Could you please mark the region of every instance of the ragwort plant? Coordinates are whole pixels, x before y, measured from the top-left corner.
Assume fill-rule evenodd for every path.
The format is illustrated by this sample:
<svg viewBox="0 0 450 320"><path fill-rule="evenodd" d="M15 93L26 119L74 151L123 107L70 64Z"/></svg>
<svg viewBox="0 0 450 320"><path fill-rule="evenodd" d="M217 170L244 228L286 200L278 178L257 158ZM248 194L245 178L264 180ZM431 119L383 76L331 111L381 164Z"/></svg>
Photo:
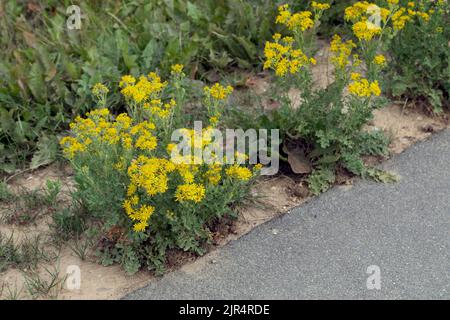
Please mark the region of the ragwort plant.
<svg viewBox="0 0 450 320"><path fill-rule="evenodd" d="M450 50L449 46L450 38L449 19L450 8L447 0L440 0L436 1L409 1L403 5L404 14L410 22L394 37L390 46L391 60L388 76L392 96L401 97L412 100L424 100L431 105L432 111L437 113L442 112L444 108L449 106L450 79Z"/></svg>
<svg viewBox="0 0 450 320"><path fill-rule="evenodd" d="M265 46L265 69L273 70L275 74L271 98L278 103L279 107L262 115L254 121L247 119L244 125L252 127L279 128L285 150L291 148L295 150L290 155L298 156L298 161L304 162L306 167L312 168L312 173L307 170L301 173L311 173L308 178L309 189L315 194L325 191L336 180L336 169L340 166L357 175L383 181L390 181L395 177L385 172L365 165L362 159L363 155L385 155L387 151L387 140L380 131L363 131L363 127L372 117L372 111L385 104L385 99L381 97L379 73L386 65L386 58L381 53L383 41L393 33L392 21L397 13L395 7L381 11L383 15L381 26L371 25L367 16L366 3L348 7L345 12L345 18L353 22L354 40L344 40L340 35L333 35L330 47L331 55L330 59L334 69L334 80L324 88L316 88L313 83L311 68L316 62L313 56L317 29L321 15L331 5L312 2L311 10L292 13L287 5L280 6L276 22L286 27L288 35L274 34L273 41L268 41ZM289 93L293 88L299 93L297 99L291 99Z"/></svg>
<svg viewBox="0 0 450 320"><path fill-rule="evenodd" d="M77 188L74 196L84 207L94 226L99 226L101 237L97 251L103 264L120 263L128 272L133 273L143 267L160 272L164 270L167 251L175 249L202 255L213 236L209 228L222 217L235 217L232 207L246 196L249 183L259 171L260 165L250 169L240 164L226 165L217 154L211 153L212 161L206 162L196 156L196 150L201 152L216 142L211 136L211 131L219 123L222 108L233 88L218 84L204 88L204 101L206 105L209 125L199 133L192 129L182 128L186 125L183 108L186 98L184 86L185 78L182 65L173 65L170 81L164 81L154 72L137 79L129 75L122 77L119 85L127 103L127 112L113 117L103 103L108 90L103 84L97 84L92 91L99 99L100 108L87 113L86 118L78 117L71 125L71 135L62 139L63 152L74 168ZM184 137L188 139L192 154L180 155L179 145L171 142L172 131L180 127Z"/></svg>

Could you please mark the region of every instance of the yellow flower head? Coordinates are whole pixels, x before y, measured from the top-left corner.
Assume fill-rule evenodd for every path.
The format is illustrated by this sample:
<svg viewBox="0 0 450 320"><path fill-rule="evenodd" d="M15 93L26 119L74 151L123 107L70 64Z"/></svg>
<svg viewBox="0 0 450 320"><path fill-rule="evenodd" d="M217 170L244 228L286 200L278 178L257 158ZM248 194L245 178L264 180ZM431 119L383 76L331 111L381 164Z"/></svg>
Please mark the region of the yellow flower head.
<svg viewBox="0 0 450 320"><path fill-rule="evenodd" d="M381 90L379 86L378 81L371 82L371 83L366 79L363 79L355 81L349 85L349 91L352 95L360 97L369 97L373 95L375 96L379 96L381 94Z"/></svg>
<svg viewBox="0 0 450 320"><path fill-rule="evenodd" d="M183 70L184 66L181 64L175 64L171 66L171 73L174 74L181 74Z"/></svg>
<svg viewBox="0 0 450 320"><path fill-rule="evenodd" d="M133 76L129 75L126 75L122 77L120 82L119 85L121 87L123 87L129 85L133 85L136 81L136 80Z"/></svg>
<svg viewBox="0 0 450 320"><path fill-rule="evenodd" d="M312 20L312 12L308 11L303 11L296 13L292 14L289 10L288 5L283 5L278 8L279 12L275 22L278 24L282 24L286 26L289 30L304 31L313 27L314 25L314 20Z"/></svg>
<svg viewBox="0 0 450 320"><path fill-rule="evenodd" d="M344 17L346 21L356 21L364 17L368 12L369 7L374 4L372 4L366 1L360 1L355 3L355 4L351 6L346 8L345 11Z"/></svg>
<svg viewBox="0 0 450 320"><path fill-rule="evenodd" d="M226 173L229 177L244 181L245 181L249 180L252 176L253 175L251 171L248 168L237 165L234 165L226 169Z"/></svg>
<svg viewBox="0 0 450 320"><path fill-rule="evenodd" d="M219 118L215 116L211 116L209 120L211 125L213 126L217 125L218 121L219 123Z"/></svg>
<svg viewBox="0 0 450 320"><path fill-rule="evenodd" d="M356 81L357 81L361 78L361 74L359 73L351 73L351 80Z"/></svg>
<svg viewBox="0 0 450 320"><path fill-rule="evenodd" d="M275 33L272 37L275 41L279 41L281 39L282 35L279 33Z"/></svg>
<svg viewBox="0 0 450 320"><path fill-rule="evenodd" d="M167 82L162 82L159 76L156 73L152 72L147 76L140 76L138 81L136 83L136 79L130 76L126 76L122 77L122 81L119 83L122 88L121 93L127 98L132 100L137 103L145 102L154 98L161 93L162 90L167 86Z"/></svg>
<svg viewBox="0 0 450 320"><path fill-rule="evenodd" d="M217 100L224 100L234 91L233 87L229 86L225 87L221 85L217 83L210 87L204 87L204 91L207 96L210 96Z"/></svg>
<svg viewBox="0 0 450 320"><path fill-rule="evenodd" d="M275 70L276 75L282 77L289 73L294 74L300 71L304 67L310 64L315 64L316 61L312 58L308 58L300 49L294 49L292 46L294 40L290 37L284 37L281 42L266 42L264 53L266 60L264 64L264 69L271 69Z"/></svg>
<svg viewBox="0 0 450 320"><path fill-rule="evenodd" d="M380 55L375 56L374 60L373 62L378 65L380 66L384 66L386 64L386 60L385 56L380 54Z"/></svg>
<svg viewBox="0 0 450 320"><path fill-rule="evenodd" d="M381 27L378 26L368 21L362 21L355 23L352 28L355 35L358 39L363 40L369 41L373 39L376 35L380 35L382 30Z"/></svg>
<svg viewBox="0 0 450 320"><path fill-rule="evenodd" d="M180 202L191 201L198 203L202 201L205 195L205 188L203 185L194 183L188 183L190 184L186 184L180 185L178 186L176 191L175 194L176 201Z"/></svg>
<svg viewBox="0 0 450 320"><path fill-rule="evenodd" d="M63 148L63 155L69 159L73 159L76 154L79 153L86 151L86 145L81 142L77 139L73 137L65 137L60 140L60 144Z"/></svg>
<svg viewBox="0 0 450 320"><path fill-rule="evenodd" d="M352 50L357 47L352 40L348 40L344 43L339 35L334 35L332 39L330 49L332 53L330 61L335 65L337 69L345 70L346 66L350 64L349 58L352 53Z"/></svg>
<svg viewBox="0 0 450 320"><path fill-rule="evenodd" d="M109 90L106 86L101 83L98 83L93 86L92 91L93 94L98 97L98 96L102 96L108 93L109 91Z"/></svg>
<svg viewBox="0 0 450 320"><path fill-rule="evenodd" d="M320 11L326 10L330 8L330 4L326 3L317 3L316 1L312 1L312 5L311 3L312 8Z"/></svg>
<svg viewBox="0 0 450 320"><path fill-rule="evenodd" d="M411 20L411 18L410 16L405 13L407 13L405 7L404 9L403 7L398 10L392 15L393 26L394 30L400 30L404 28L407 22Z"/></svg>

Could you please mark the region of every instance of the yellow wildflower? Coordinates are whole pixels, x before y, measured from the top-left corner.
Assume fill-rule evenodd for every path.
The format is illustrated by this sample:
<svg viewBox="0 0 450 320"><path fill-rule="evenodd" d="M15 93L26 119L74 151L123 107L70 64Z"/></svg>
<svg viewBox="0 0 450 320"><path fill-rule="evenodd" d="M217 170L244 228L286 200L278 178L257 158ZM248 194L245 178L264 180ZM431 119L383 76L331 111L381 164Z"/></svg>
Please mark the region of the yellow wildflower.
<svg viewBox="0 0 450 320"><path fill-rule="evenodd" d="M249 180L252 176L252 173L248 168L237 165L232 165L231 167L227 168L225 172L229 177L244 181L245 181Z"/></svg>
<svg viewBox="0 0 450 320"><path fill-rule="evenodd" d="M198 203L202 201L205 196L205 188L203 185L194 183L191 183L187 184L179 185L175 193L175 197L177 202L192 201Z"/></svg>
<svg viewBox="0 0 450 320"><path fill-rule="evenodd" d="M312 8L316 9L317 10L326 10L330 8L330 4L326 3L317 3L316 1L312 1L312 5L311 3Z"/></svg>
<svg viewBox="0 0 450 320"><path fill-rule="evenodd" d="M206 95L211 95L214 99L219 100L225 100L233 91L233 87L229 86L225 87L221 85L217 83L210 87L204 87L204 91Z"/></svg>
<svg viewBox="0 0 450 320"><path fill-rule="evenodd" d="M278 8L279 13L276 19L276 23L284 25L290 30L304 31L313 27L315 22L311 19L313 13L309 11L303 11L296 13L292 14L289 10L287 5L283 5Z"/></svg>
<svg viewBox="0 0 450 320"><path fill-rule="evenodd" d="M92 93L96 96L101 96L106 94L110 91L109 90L106 86L101 83L98 83L94 85L92 89Z"/></svg>
<svg viewBox="0 0 450 320"><path fill-rule="evenodd" d="M346 41L347 42L342 42L342 38L338 35L334 35L332 39L330 49L332 53L331 60L335 67L339 69L344 70L349 63L350 63L349 58L353 50L356 46L351 39Z"/></svg>
<svg viewBox="0 0 450 320"><path fill-rule="evenodd" d="M123 87L129 85L133 85L136 81L136 80L133 76L129 75L126 75L122 77L120 83L119 82L119 87Z"/></svg>
<svg viewBox="0 0 450 320"><path fill-rule="evenodd" d="M361 74L359 73L351 73L351 80L356 81L357 81L361 78Z"/></svg>
<svg viewBox="0 0 450 320"><path fill-rule="evenodd" d="M181 74L183 70L184 66L181 64L175 64L171 66L171 73L174 74Z"/></svg>
<svg viewBox="0 0 450 320"><path fill-rule="evenodd" d="M378 96L381 94L381 90L379 86L378 81L371 82L371 83L366 79L360 79L362 80L352 82L348 88L350 93L353 95L361 97L369 97L372 95Z"/></svg>
<svg viewBox="0 0 450 320"><path fill-rule="evenodd" d="M274 69L277 76L283 76L288 72L292 74L299 72L301 68L306 66L309 64L314 64L315 60L313 58L309 59L300 49L292 49L292 43L289 39L285 46L284 44L277 42L266 42L264 53L266 60L264 64L264 69L270 68ZM283 38L283 42L285 41Z"/></svg>
<svg viewBox="0 0 450 320"><path fill-rule="evenodd" d="M217 185L220 182L221 178L222 167L218 164L213 164L215 165L211 165L205 174L205 177L209 183L213 185Z"/></svg>
<svg viewBox="0 0 450 320"><path fill-rule="evenodd" d="M386 64L386 60L385 56L380 54L381 55L376 55L373 62L378 65L383 66Z"/></svg>
<svg viewBox="0 0 450 320"><path fill-rule="evenodd" d="M353 31L355 35L358 39L363 40L370 41L371 39L377 35L381 34L382 29L374 24L367 21L362 21L355 23L352 28Z"/></svg>

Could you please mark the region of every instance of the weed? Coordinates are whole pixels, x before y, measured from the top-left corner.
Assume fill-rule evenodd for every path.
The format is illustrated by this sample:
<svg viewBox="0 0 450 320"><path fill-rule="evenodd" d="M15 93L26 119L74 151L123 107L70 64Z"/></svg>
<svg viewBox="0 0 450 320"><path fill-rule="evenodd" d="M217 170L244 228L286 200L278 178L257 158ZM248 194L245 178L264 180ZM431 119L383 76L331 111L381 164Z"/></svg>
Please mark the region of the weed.
<svg viewBox="0 0 450 320"><path fill-rule="evenodd" d="M45 202L48 206L54 206L57 202L57 198L61 190L61 185L60 181L55 181L47 180L46 183L46 187L44 190L43 198Z"/></svg>
<svg viewBox="0 0 450 320"><path fill-rule="evenodd" d="M81 239L81 237L78 237L74 239L72 243L68 243L69 248L83 261L85 261L87 257L89 250L92 246L93 244L91 240L86 238L85 239Z"/></svg>
<svg viewBox="0 0 450 320"><path fill-rule="evenodd" d="M28 292L33 299L41 298L45 298L56 299L62 289L66 276L60 279L60 273L59 266L54 267L43 267L45 272L42 276L38 271L31 271L23 273L25 286Z"/></svg>
<svg viewBox="0 0 450 320"><path fill-rule="evenodd" d="M411 12L416 13L409 18L414 21L408 24L394 39L390 47L392 59L387 75L390 92L393 96L413 100L425 101L432 106L432 111L437 113L442 112L445 107L449 107L450 85L450 51L448 45L450 37L450 31L448 27L450 20L448 1L420 1L420 6Z"/></svg>
<svg viewBox="0 0 450 320"><path fill-rule="evenodd" d="M22 297L21 296L23 290L23 286L19 289L17 285L17 284L12 285L7 283L2 283L2 285L0 288L0 297L1 299L10 300L18 300Z"/></svg>
<svg viewBox="0 0 450 320"><path fill-rule="evenodd" d="M0 272L5 271L8 267L13 267L25 270L28 269L33 269L37 268L39 262L43 261L50 262L52 258L51 254L44 249L43 244L42 237L38 235L30 238L26 237L22 239L19 243L14 243L14 234L12 234L8 237L5 237L0 233Z"/></svg>
<svg viewBox="0 0 450 320"><path fill-rule="evenodd" d="M0 202L9 202L13 200L14 198L14 194L10 191L8 186L6 182L2 181L0 183Z"/></svg>
<svg viewBox="0 0 450 320"><path fill-rule="evenodd" d="M83 210L76 204L69 207L62 208L56 211L52 215L52 223L50 224L50 228L52 231L52 235L54 239L58 242L62 242L67 241L72 238L76 238L80 236L87 228L85 220L85 214Z"/></svg>
<svg viewBox="0 0 450 320"><path fill-rule="evenodd" d="M40 217L41 217L56 210L60 204L58 201L57 197L60 192L60 182L47 180L46 188L29 190L26 188L21 188L21 190L15 194L10 194L6 199L2 208L2 219L5 223L10 224L25 225L33 223Z"/></svg>

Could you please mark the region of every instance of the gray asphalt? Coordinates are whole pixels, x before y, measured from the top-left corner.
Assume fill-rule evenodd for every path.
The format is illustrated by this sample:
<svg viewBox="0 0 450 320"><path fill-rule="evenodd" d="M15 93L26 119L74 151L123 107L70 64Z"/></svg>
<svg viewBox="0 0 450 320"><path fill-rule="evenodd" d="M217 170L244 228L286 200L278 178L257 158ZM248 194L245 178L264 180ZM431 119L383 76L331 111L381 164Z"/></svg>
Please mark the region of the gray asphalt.
<svg viewBox="0 0 450 320"><path fill-rule="evenodd" d="M450 129L434 136L429 140L415 145L402 154L383 164L383 167L399 174L401 178L399 183L387 185L366 181L358 181L350 190L337 187L278 218L256 228L250 233L220 249L214 255L214 263L206 263L193 273L181 270L169 274L145 287L128 295L124 299L450 299ZM372 265L379 266L381 290L367 289L367 268Z"/></svg>

